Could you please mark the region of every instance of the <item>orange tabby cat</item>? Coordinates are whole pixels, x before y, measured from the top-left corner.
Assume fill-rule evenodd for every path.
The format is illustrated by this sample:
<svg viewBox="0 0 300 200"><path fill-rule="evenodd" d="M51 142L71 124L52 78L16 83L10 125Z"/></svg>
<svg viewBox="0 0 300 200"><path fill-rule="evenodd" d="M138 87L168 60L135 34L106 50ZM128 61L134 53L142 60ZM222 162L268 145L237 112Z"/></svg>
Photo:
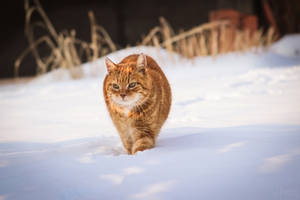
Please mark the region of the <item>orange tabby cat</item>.
<svg viewBox="0 0 300 200"><path fill-rule="evenodd" d="M106 64L108 73L104 80L103 89L104 96L107 107L114 124L118 131L123 144L128 154L134 154L138 151L142 151L154 147L156 139L161 128L168 116L171 104L171 90L167 79L163 72L153 58L150 57L143 54L131 55L125 58L118 64L113 63L110 59L106 58Z"/></svg>

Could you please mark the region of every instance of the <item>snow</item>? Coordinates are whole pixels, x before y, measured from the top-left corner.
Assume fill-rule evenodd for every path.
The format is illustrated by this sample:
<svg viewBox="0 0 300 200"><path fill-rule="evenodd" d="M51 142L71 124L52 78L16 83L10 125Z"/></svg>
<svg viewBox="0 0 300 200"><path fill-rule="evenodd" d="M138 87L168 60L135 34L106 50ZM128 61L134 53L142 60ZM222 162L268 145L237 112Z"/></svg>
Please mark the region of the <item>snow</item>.
<svg viewBox="0 0 300 200"><path fill-rule="evenodd" d="M271 51L288 57L299 57L300 55L300 35L298 34L292 34L282 38L282 39L272 46Z"/></svg>
<svg viewBox="0 0 300 200"><path fill-rule="evenodd" d="M58 70L34 79L28 83L12 84L0 84L0 200L26 199L80 199L152 199L208 199L212 200L225 199L289 199L300 199L300 109L300 56L297 52L299 48L300 35L291 35L285 37L266 50L261 50L221 55L214 57L200 57L190 60L164 50L148 47L135 47L117 51L107 56L116 63L129 54L142 52L152 56L162 67L171 84L173 96L173 102L170 115L159 136L156 147L133 156L126 155L119 138L106 110L102 92L102 84L105 73L104 58L83 65L84 78L79 80L71 80L67 71Z"/></svg>

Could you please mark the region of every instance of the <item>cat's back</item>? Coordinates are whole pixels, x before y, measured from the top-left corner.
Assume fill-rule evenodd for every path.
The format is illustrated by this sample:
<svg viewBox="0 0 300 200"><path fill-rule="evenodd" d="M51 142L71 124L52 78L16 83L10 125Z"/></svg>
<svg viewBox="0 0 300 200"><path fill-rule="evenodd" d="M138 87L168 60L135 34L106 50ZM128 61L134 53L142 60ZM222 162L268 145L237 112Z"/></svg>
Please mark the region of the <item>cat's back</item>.
<svg viewBox="0 0 300 200"><path fill-rule="evenodd" d="M170 99L171 97L171 89L168 81L164 73L160 67L155 60L151 57L147 55L146 54L147 66L147 67L150 72L149 74L153 76L151 77L155 79L159 79L154 82L154 84L157 84L163 87L164 87L165 92L168 93L165 95L169 97ZM136 66L137 60L139 56L139 54L133 54L124 58L118 65L123 65L127 66L129 65Z"/></svg>
<svg viewBox="0 0 300 200"><path fill-rule="evenodd" d="M147 55L146 54L147 64L147 68L148 68L155 71L159 73L165 77L164 73L163 72L155 60L151 57ZM136 65L139 54L134 54L130 55L124 58L118 65L130 65L134 66Z"/></svg>

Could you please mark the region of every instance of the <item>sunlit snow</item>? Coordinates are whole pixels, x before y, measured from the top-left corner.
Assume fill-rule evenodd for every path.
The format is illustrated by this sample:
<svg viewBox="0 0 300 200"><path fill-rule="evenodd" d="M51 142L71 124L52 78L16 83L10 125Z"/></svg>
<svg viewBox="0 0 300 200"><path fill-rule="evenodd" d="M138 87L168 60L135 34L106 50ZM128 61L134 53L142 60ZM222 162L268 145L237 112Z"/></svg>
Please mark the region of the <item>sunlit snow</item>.
<svg viewBox="0 0 300 200"><path fill-rule="evenodd" d="M102 93L102 83L106 72L104 58L83 65L84 78L79 80L71 80L67 71L60 70L44 75L22 84L0 84L0 200L65 199L79 200L134 199L186 199L233 200L300 199L300 89L300 62L299 47L300 34L285 37L273 45L269 49L221 55L214 57L200 57L189 60L173 53L151 47L135 47L118 51L107 56L112 60L118 62L127 55L142 52L153 57L163 69L171 84L173 100L170 116L159 135L156 148L130 156L125 153L119 137L108 115Z"/></svg>

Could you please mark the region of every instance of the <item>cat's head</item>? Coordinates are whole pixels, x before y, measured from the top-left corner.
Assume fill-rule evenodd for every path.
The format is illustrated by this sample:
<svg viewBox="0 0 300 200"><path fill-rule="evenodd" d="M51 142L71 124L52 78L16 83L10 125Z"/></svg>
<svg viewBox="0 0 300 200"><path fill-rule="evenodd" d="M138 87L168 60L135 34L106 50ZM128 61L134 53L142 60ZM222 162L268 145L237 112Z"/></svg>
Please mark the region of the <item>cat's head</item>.
<svg viewBox="0 0 300 200"><path fill-rule="evenodd" d="M113 63L110 59L106 58L105 60L108 73L106 79L105 88L107 96L113 103L119 106L127 107L131 107L139 104L148 95L151 82L147 74L147 60L145 54L140 54L136 59L132 60L124 61L118 64Z"/></svg>

